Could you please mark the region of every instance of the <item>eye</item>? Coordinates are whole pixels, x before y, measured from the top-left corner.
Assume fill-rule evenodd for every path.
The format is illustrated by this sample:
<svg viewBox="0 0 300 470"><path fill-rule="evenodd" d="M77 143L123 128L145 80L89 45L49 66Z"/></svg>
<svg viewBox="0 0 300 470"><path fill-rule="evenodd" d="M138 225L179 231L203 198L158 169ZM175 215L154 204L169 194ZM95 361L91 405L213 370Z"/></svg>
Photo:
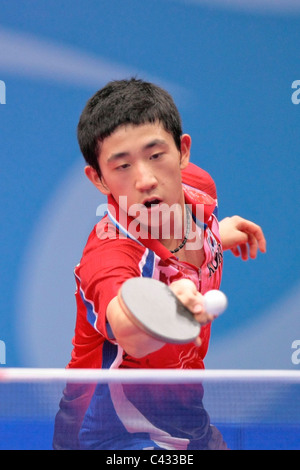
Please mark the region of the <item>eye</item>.
<svg viewBox="0 0 300 470"><path fill-rule="evenodd" d="M163 153L157 153L152 155L151 155L150 159L152 160L156 160L162 157Z"/></svg>
<svg viewBox="0 0 300 470"><path fill-rule="evenodd" d="M126 163L125 163L121 165L120 165L115 168L116 170L121 171L125 170L130 167L130 164Z"/></svg>

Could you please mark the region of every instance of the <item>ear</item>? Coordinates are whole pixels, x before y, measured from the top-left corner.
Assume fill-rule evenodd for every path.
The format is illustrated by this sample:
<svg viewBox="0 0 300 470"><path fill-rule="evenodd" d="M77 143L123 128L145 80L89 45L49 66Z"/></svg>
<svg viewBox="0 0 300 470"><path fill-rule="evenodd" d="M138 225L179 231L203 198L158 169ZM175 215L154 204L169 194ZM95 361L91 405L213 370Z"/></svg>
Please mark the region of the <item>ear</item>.
<svg viewBox="0 0 300 470"><path fill-rule="evenodd" d="M182 170L186 168L190 160L191 141L191 137L187 134L183 134L181 137L181 150L180 165L180 169Z"/></svg>
<svg viewBox="0 0 300 470"><path fill-rule="evenodd" d="M106 195L110 195L110 191L109 189L106 185L104 179L98 175L98 172L94 168L90 166L86 166L84 170L87 177L98 190L102 193Z"/></svg>

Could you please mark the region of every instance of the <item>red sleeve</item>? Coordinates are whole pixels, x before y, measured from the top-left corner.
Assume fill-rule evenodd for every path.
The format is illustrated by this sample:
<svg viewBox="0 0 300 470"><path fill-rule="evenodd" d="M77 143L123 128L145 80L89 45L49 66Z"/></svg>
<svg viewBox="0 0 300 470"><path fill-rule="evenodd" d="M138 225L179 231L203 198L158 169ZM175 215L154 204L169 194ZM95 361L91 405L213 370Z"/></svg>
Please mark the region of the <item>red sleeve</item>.
<svg viewBox="0 0 300 470"><path fill-rule="evenodd" d="M213 199L217 199L217 194L215 182L212 178L209 173L192 163L189 163L186 169L182 170L182 181L186 184L202 191L210 195Z"/></svg>
<svg viewBox="0 0 300 470"><path fill-rule="evenodd" d="M121 286L128 278L140 276L139 261L144 254L145 248L128 239L115 239L99 240L95 230L88 242L81 261L75 272L80 288L81 298L84 304L86 312L86 317L91 325L95 327L97 331L109 339L109 335L107 330L106 313L107 307L109 303L118 293Z"/></svg>

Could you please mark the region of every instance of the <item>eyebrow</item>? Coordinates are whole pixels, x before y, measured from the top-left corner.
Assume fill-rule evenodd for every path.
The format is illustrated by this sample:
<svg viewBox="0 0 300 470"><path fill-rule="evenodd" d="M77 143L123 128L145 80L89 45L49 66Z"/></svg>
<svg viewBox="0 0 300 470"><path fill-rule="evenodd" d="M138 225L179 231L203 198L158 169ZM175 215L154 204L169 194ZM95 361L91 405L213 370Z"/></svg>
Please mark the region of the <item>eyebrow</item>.
<svg viewBox="0 0 300 470"><path fill-rule="evenodd" d="M144 151L145 151L154 147L159 146L166 146L168 145L166 141L163 139L154 139L145 145L142 149ZM130 155L130 152L124 151L125 152L120 152L112 154L108 159L107 162L110 163L117 160L122 158L127 157Z"/></svg>

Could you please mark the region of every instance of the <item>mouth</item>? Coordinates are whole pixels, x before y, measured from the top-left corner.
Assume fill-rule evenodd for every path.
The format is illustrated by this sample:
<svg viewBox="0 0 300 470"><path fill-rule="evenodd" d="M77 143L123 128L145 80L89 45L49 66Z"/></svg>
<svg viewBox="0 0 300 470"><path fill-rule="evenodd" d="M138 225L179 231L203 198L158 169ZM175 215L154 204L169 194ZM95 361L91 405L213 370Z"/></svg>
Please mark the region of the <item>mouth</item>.
<svg viewBox="0 0 300 470"><path fill-rule="evenodd" d="M148 200L145 200L143 203L143 204L147 209L151 208L153 206L158 206L162 201L161 199L157 198L152 198Z"/></svg>

